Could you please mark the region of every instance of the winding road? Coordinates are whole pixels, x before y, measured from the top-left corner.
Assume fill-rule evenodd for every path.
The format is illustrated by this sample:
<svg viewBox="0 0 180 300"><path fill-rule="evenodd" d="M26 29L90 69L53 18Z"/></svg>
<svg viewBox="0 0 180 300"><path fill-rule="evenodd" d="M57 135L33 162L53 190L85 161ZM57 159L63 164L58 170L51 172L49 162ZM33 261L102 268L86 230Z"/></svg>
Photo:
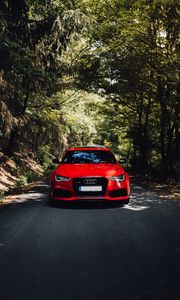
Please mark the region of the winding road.
<svg viewBox="0 0 180 300"><path fill-rule="evenodd" d="M161 199L154 194L140 187L132 185L132 195L130 204L124 206L91 202L85 203L50 205L48 198L48 184L40 183L29 191L14 198L13 202L0 207L0 300L137 300L180 300L180 203Z"/></svg>

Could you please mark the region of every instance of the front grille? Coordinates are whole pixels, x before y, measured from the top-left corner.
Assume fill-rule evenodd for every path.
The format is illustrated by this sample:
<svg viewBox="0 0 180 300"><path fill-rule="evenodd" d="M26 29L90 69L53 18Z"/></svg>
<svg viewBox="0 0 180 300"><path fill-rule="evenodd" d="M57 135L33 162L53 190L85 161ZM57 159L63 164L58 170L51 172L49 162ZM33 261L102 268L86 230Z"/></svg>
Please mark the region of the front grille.
<svg viewBox="0 0 180 300"><path fill-rule="evenodd" d="M58 188L57 188L53 190L53 197L56 197L59 198L57 197L62 198L70 198L72 195L71 191L66 190Z"/></svg>
<svg viewBox="0 0 180 300"><path fill-rule="evenodd" d="M117 189L110 192L109 191L109 196L113 198L118 197L127 196L127 191L124 187L123 189Z"/></svg>
<svg viewBox="0 0 180 300"><path fill-rule="evenodd" d="M103 196L105 195L108 183L108 181L106 178L102 177L83 177L81 178L74 178L73 181L73 187L76 194L76 195L81 196ZM80 191L79 188L81 186L85 187L90 186L102 186L102 191Z"/></svg>

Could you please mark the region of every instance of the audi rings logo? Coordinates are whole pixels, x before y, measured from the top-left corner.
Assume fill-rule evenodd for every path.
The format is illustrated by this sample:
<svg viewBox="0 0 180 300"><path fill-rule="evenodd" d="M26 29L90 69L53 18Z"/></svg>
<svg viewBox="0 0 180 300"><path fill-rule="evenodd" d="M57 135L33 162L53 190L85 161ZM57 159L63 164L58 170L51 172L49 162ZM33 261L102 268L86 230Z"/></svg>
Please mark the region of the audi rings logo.
<svg viewBox="0 0 180 300"><path fill-rule="evenodd" d="M91 185L93 185L97 183L97 179L93 179L89 178L90 179L86 179L82 182L84 182L84 184Z"/></svg>

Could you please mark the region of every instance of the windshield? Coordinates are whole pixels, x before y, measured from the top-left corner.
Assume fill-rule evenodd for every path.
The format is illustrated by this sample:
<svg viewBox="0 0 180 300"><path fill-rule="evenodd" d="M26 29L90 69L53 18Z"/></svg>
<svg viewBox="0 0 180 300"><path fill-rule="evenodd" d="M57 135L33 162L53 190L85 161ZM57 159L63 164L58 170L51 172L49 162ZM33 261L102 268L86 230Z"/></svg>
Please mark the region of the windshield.
<svg viewBox="0 0 180 300"><path fill-rule="evenodd" d="M109 151L91 150L79 150L75 151L71 151L67 152L62 160L62 163L73 163L77 164L92 163L96 164L97 163L107 163L116 164L117 162L113 154Z"/></svg>

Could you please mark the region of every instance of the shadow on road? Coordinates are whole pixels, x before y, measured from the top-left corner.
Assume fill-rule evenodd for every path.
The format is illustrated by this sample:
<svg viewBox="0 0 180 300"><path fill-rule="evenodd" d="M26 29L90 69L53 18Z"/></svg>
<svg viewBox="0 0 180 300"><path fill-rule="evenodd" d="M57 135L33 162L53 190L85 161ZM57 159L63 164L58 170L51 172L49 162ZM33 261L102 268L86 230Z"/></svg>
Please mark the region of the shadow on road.
<svg viewBox="0 0 180 300"><path fill-rule="evenodd" d="M13 205L22 204L27 205L31 204L32 205L38 205L36 204L48 206L51 208L62 209L77 209L75 210L82 209L115 209L120 208L129 210L138 211L144 210L149 208L153 205L158 205L163 204L170 205L173 203L166 199L162 199L157 196L153 191L148 191L141 187L133 184L131 184L131 196L129 204L125 205L120 202L115 202L108 203L103 201L91 200L93 199L88 200L72 202L61 201L57 201L53 202L49 200L49 184L41 182L35 186L30 188L29 190L17 195L12 195L7 198L4 203L6 206Z"/></svg>
<svg viewBox="0 0 180 300"><path fill-rule="evenodd" d="M102 201L86 200L84 201L68 202L68 203L64 201L65 202L61 201L46 201L46 205L50 206L54 208L67 209L104 209L108 209L121 208L125 206L124 204L120 203L107 203Z"/></svg>

